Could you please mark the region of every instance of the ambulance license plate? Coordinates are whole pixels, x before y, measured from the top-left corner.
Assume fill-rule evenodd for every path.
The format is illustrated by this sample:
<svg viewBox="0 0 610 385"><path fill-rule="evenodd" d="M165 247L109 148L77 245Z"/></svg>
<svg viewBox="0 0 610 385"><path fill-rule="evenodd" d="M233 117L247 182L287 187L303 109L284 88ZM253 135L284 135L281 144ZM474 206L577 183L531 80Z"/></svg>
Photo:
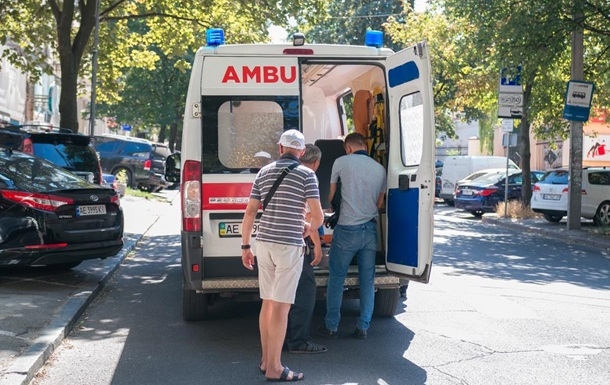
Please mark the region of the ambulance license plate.
<svg viewBox="0 0 610 385"><path fill-rule="evenodd" d="M78 217L82 216L99 215L105 215L106 213L106 206L104 205L88 205L86 206L77 206L76 209L76 216Z"/></svg>
<svg viewBox="0 0 610 385"><path fill-rule="evenodd" d="M237 237L241 236L242 232L241 226L241 222L219 222L219 238L230 237ZM258 228L259 224L254 222L253 228L252 235L256 235Z"/></svg>

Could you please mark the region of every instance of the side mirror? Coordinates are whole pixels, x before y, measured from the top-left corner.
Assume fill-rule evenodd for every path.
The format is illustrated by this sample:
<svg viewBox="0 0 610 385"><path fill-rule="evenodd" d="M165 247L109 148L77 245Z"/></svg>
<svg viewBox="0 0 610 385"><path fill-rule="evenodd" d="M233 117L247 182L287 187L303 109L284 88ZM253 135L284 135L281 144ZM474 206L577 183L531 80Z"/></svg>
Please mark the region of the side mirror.
<svg viewBox="0 0 610 385"><path fill-rule="evenodd" d="M181 158L180 153L174 153L167 157L165 165L165 178L168 182L175 183L179 183L181 178Z"/></svg>

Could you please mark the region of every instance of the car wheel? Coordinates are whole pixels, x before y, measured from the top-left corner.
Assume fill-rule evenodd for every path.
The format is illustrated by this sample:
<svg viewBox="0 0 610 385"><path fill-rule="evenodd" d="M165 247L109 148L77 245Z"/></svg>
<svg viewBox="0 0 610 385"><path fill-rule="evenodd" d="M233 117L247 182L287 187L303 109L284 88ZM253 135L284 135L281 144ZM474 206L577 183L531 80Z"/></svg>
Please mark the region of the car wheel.
<svg viewBox="0 0 610 385"><path fill-rule="evenodd" d="M396 309L399 302L400 292L398 287L394 289L378 289L375 294L374 307L373 315L377 317L385 317L383 318L392 317L396 313Z"/></svg>
<svg viewBox="0 0 610 385"><path fill-rule="evenodd" d="M124 168L119 168L113 171L113 173L119 182L123 183L126 187L130 188L134 188L134 182L132 174L128 169Z"/></svg>
<svg viewBox="0 0 610 385"><path fill-rule="evenodd" d="M563 217L562 215L554 214L543 214L545 220L546 220L553 223L557 223L561 221Z"/></svg>
<svg viewBox="0 0 610 385"><path fill-rule="evenodd" d="M598 226L610 226L610 201L606 201L601 203L597 210L596 214L594 218L594 223Z"/></svg>
<svg viewBox="0 0 610 385"><path fill-rule="evenodd" d="M198 293L196 291L183 288L183 317L184 321L200 321L205 320L208 316L208 309L210 298L210 294Z"/></svg>
<svg viewBox="0 0 610 385"><path fill-rule="evenodd" d="M483 212L482 211L478 211L472 210L474 211L470 211L470 212L473 216L477 218L481 218L483 216Z"/></svg>

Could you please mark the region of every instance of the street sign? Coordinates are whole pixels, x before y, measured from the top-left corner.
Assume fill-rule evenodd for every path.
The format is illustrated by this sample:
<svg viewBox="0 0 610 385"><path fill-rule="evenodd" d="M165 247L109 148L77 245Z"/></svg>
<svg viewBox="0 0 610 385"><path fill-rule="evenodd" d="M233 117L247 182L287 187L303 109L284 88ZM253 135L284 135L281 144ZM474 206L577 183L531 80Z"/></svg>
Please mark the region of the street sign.
<svg viewBox="0 0 610 385"><path fill-rule="evenodd" d="M500 72L500 79L499 90L500 92L517 93L522 93L521 78L521 66L517 66L510 69L505 67Z"/></svg>
<svg viewBox="0 0 610 385"><path fill-rule="evenodd" d="M569 81L567 87L565 99L565 104L563 114L563 118L567 120L577 121L581 121L583 122L588 120L590 111L592 97L594 90L594 84L590 82L576 81Z"/></svg>
<svg viewBox="0 0 610 385"><path fill-rule="evenodd" d="M514 123L513 119L502 119L502 121L501 132L505 133L509 133L513 131L513 127Z"/></svg>
<svg viewBox="0 0 610 385"><path fill-rule="evenodd" d="M498 111L498 118L500 118L521 119L523 111L522 107L503 106L499 106Z"/></svg>
<svg viewBox="0 0 610 385"><path fill-rule="evenodd" d="M505 133L503 136L502 144L505 149L507 146L512 147L516 147L517 145L518 139L518 135L514 133Z"/></svg>
<svg viewBox="0 0 610 385"><path fill-rule="evenodd" d="M123 124L121 126L123 130L123 131L127 131L127 132L131 131L132 127L131 125Z"/></svg>
<svg viewBox="0 0 610 385"><path fill-rule="evenodd" d="M498 117L502 118L521 119L523 111L523 92L521 84L521 67L519 66L510 70L507 68L503 68L500 73L498 107Z"/></svg>

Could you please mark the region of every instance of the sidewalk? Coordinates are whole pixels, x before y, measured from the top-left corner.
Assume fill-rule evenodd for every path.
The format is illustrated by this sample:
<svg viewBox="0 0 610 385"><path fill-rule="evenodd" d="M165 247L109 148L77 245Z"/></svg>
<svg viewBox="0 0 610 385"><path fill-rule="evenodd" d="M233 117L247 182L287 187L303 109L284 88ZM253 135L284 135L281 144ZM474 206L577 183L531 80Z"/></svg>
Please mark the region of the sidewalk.
<svg viewBox="0 0 610 385"><path fill-rule="evenodd" d="M546 237L559 239L571 244L579 244L586 245L603 249L610 249L610 230L606 230L609 234L604 234L604 229L594 225L591 220L582 219L581 225L581 229L575 230L567 230L567 226L565 217L560 223L551 223L542 218L524 219L518 219L506 218L492 214L485 214L482 218L483 222L520 230L527 229L528 232L533 232L542 235Z"/></svg>
<svg viewBox="0 0 610 385"><path fill-rule="evenodd" d="M37 284L38 289L28 290L22 280L8 281L0 294L0 319L7 319L0 328L0 385L24 385L29 383L53 352L70 332L74 325L90 303L104 287L123 260L134 248L151 227L162 217L167 210L180 210L176 203L178 191L170 191L163 195L171 200L149 200L127 196L121 199L125 223L124 247L117 256L103 260L96 260L90 264L91 268L74 274L74 285L54 282L53 277L46 276L30 279ZM55 289L41 295L39 288L41 282L51 286ZM27 316L15 319L9 316L16 313L22 313ZM22 330L14 334L5 330Z"/></svg>

